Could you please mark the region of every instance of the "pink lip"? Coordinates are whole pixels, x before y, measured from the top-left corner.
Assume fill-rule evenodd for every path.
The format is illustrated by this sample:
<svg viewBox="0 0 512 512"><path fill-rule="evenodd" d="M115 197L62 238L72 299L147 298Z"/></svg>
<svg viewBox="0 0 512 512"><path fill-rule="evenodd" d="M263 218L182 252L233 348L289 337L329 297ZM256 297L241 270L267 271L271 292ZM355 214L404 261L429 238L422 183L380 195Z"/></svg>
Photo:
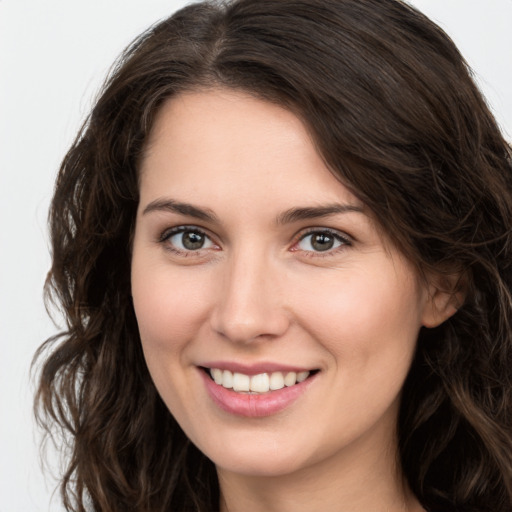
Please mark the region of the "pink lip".
<svg viewBox="0 0 512 512"><path fill-rule="evenodd" d="M204 370L199 369L209 395L215 404L223 410L229 413L240 416L253 418L264 417L279 413L294 403L309 387L316 378L317 374L310 377L304 381L295 385L266 393L258 394L251 394L237 393L231 389L227 389L222 386L217 384L208 376ZM219 368L217 365L212 367Z"/></svg>
<svg viewBox="0 0 512 512"><path fill-rule="evenodd" d="M199 366L211 369L212 368L216 368L222 370L228 370L232 372L242 373L249 376L264 373L280 372L284 373L293 372L299 373L305 371L310 371L314 368L305 368L294 366L284 365L279 363L267 362L262 362L251 364L247 364L234 362L220 361L201 363Z"/></svg>

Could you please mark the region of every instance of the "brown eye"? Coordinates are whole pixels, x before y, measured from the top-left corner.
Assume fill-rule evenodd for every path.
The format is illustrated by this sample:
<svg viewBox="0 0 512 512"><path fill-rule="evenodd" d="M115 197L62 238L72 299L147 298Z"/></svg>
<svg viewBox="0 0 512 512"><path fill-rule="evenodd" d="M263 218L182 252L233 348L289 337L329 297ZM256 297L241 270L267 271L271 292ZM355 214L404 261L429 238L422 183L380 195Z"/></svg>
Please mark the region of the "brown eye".
<svg viewBox="0 0 512 512"><path fill-rule="evenodd" d="M182 238L182 244L185 249L190 250L197 250L203 247L205 241L205 237L202 233L192 232L185 232L181 234Z"/></svg>
<svg viewBox="0 0 512 512"><path fill-rule="evenodd" d="M320 251L325 251L331 249L334 245L335 240L333 236L323 233L318 234L311 235L311 245L315 250Z"/></svg>
<svg viewBox="0 0 512 512"><path fill-rule="evenodd" d="M319 230L305 234L298 242L297 247L299 250L309 252L326 252L346 245L347 246L351 244L348 238L346 238L340 234L326 230Z"/></svg>
<svg viewBox="0 0 512 512"><path fill-rule="evenodd" d="M212 248L214 245L211 239L203 232L193 228L181 227L174 229L163 237L162 240L168 244L174 249L181 252L198 251L204 249Z"/></svg>

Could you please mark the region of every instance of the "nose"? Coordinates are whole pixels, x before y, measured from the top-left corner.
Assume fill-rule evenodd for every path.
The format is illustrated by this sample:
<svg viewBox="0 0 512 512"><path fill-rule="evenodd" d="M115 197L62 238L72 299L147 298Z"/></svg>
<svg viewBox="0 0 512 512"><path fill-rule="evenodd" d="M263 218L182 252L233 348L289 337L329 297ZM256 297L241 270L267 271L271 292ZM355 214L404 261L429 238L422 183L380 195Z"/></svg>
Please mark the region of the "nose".
<svg viewBox="0 0 512 512"><path fill-rule="evenodd" d="M282 291L283 272L264 255L245 255L239 254L226 262L223 271L221 288L218 292L217 301L211 315L211 325L214 331L233 342L242 343L250 343L258 340L278 338L286 332L290 323L290 315L285 303Z"/></svg>

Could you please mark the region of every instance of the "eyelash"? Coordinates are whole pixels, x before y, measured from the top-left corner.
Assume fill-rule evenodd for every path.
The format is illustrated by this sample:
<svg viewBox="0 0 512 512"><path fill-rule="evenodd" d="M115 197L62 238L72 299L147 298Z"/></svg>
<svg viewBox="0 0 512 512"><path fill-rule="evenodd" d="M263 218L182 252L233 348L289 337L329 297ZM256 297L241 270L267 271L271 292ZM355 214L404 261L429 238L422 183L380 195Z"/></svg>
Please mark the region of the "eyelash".
<svg viewBox="0 0 512 512"><path fill-rule="evenodd" d="M296 251L301 249L294 249L297 245L309 236L313 235L326 234L332 237L336 241L341 244L337 247L323 251L302 251L306 257L326 257L334 255L332 254L337 254L342 251L353 245L351 237L336 230L325 228L309 228L307 231L300 234L297 241L294 244L291 250Z"/></svg>
<svg viewBox="0 0 512 512"><path fill-rule="evenodd" d="M307 257L327 257L344 250L353 245L352 239L348 235L340 233L339 231L328 228L310 228L305 232L300 233L293 244L290 250L294 252L300 251ZM188 232L201 235L207 239L215 246L217 246L210 236L202 229L196 226L182 225L164 231L159 237L158 242L165 245L165 249L184 257L195 256L200 256L204 250L209 250L210 247L204 248L202 247L196 250L191 249L187 250L180 249L169 242L173 236ZM337 247L328 249L324 251L304 250L297 249L298 244L304 240L309 236L316 235L326 234L332 237L335 241L340 243Z"/></svg>
<svg viewBox="0 0 512 512"><path fill-rule="evenodd" d="M212 237L208 235L205 231L195 226L184 225L165 230L161 235L158 240L160 243L164 244L166 249L174 253L185 257L201 255L204 250L208 250L210 248L200 248L196 250L182 250L170 243L170 239L174 236L184 233L192 233L201 235L210 241L213 245L217 245L212 241Z"/></svg>

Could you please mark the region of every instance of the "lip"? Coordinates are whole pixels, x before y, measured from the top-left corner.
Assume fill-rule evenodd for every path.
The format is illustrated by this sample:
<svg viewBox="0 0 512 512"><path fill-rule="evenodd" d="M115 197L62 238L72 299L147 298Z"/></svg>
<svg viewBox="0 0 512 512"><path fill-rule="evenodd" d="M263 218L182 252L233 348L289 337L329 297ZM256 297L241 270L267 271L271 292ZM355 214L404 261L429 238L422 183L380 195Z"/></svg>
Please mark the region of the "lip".
<svg viewBox="0 0 512 512"><path fill-rule="evenodd" d="M206 373L203 369L198 368L208 393L213 402L221 409L226 412L238 416L250 418L258 418L265 417L277 414L291 406L304 394L317 378L318 374L314 374L304 381L295 385L266 393L258 394L246 394L233 391L215 383ZM252 368L256 372L251 374L263 373ZM212 367L221 369L219 366ZM268 372L270 368L266 365ZM229 366L230 370L234 366Z"/></svg>
<svg viewBox="0 0 512 512"><path fill-rule="evenodd" d="M228 370L234 373L235 372L251 376L263 373L281 372L284 373L292 372L299 373L305 371L312 371L312 368L307 368L271 362L260 362L251 364L247 364L235 362L217 361L213 361L211 362L201 363L199 366L210 369L215 368L222 370Z"/></svg>

